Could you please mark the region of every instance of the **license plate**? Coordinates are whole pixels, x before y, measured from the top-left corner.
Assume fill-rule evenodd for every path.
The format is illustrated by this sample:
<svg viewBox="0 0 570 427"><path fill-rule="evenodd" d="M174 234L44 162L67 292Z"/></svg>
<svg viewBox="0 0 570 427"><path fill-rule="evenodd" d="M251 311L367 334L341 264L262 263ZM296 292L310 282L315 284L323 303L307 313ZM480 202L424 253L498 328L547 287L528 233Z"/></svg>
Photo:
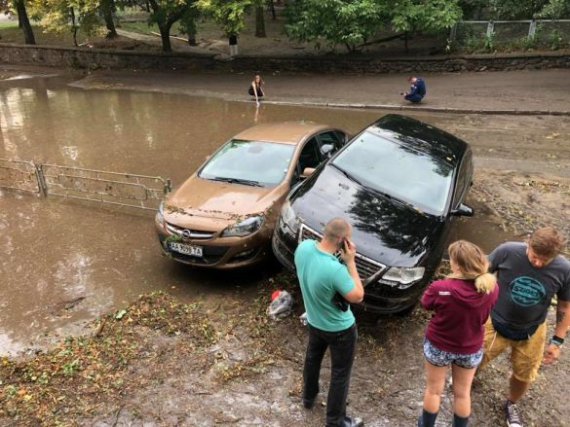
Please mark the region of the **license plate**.
<svg viewBox="0 0 570 427"><path fill-rule="evenodd" d="M203 248L198 246L194 246L175 242L170 242L169 245L170 250L183 254L191 256L199 257L203 257Z"/></svg>

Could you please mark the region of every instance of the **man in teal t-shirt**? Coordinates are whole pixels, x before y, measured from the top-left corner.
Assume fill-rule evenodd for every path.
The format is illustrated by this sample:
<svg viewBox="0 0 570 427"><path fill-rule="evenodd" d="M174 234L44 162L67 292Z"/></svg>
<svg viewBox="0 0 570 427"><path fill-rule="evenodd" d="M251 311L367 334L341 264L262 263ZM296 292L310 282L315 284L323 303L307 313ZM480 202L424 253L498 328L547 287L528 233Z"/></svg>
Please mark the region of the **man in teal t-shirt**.
<svg viewBox="0 0 570 427"><path fill-rule="evenodd" d="M312 240L306 240L299 245L295 253L295 264L305 306L309 328L309 339L304 368L303 404L308 409L312 408L319 390L319 378L321 363L327 348L330 348L331 360L331 379L327 401L326 427L356 427L364 425L361 419L346 417L346 401L348 393L350 377L356 347L357 333L355 319L348 305L340 302L358 303L363 300L364 290L355 265L356 246L351 242L351 226L344 219L334 218L325 227L323 239L319 242ZM340 250L344 265L333 255Z"/></svg>

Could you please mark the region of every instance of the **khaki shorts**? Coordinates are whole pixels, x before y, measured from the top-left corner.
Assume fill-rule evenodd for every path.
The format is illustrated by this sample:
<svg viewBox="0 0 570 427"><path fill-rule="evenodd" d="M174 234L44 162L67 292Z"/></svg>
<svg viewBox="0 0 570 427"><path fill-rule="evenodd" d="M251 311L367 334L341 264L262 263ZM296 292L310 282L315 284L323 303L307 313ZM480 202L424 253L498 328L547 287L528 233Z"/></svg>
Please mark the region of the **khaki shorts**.
<svg viewBox="0 0 570 427"><path fill-rule="evenodd" d="M483 361L480 368L483 368L492 360L504 352L507 348L511 348L511 362L514 377L520 381L529 383L536 380L543 358L547 330L546 323L541 324L529 340L516 341L505 338L496 332L490 318L485 325L484 354Z"/></svg>

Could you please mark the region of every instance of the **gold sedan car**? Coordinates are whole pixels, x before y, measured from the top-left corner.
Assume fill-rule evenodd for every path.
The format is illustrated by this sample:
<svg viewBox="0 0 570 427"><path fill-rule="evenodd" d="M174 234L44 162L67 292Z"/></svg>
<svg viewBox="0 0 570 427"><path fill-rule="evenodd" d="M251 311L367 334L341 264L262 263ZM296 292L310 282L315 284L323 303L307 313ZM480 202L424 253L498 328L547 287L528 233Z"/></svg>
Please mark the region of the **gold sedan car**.
<svg viewBox="0 0 570 427"><path fill-rule="evenodd" d="M271 254L271 237L282 206L291 188L345 144L348 138L344 131L309 122L284 122L258 125L243 131L222 146L187 180L162 203L155 219L155 223L162 250L174 260L195 266L222 269L237 268L257 263Z"/></svg>

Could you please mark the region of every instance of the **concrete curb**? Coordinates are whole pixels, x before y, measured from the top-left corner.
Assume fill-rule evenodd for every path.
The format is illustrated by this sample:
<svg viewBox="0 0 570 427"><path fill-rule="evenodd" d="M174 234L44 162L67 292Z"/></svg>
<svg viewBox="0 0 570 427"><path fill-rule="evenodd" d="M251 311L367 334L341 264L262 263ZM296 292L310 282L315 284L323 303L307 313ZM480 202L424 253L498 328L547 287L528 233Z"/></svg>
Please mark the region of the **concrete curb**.
<svg viewBox="0 0 570 427"><path fill-rule="evenodd" d="M461 108L433 107L419 105L415 106L411 105L379 104L350 103L299 101L270 101L264 100L263 103L272 105L311 106L316 107L339 108L364 109L375 109L405 111L418 111L455 114L470 114L493 115L510 115L533 116L547 115L554 116L570 116L570 111L532 110L518 110L514 109L492 110L473 109ZM239 99L242 102L250 102L252 101Z"/></svg>

